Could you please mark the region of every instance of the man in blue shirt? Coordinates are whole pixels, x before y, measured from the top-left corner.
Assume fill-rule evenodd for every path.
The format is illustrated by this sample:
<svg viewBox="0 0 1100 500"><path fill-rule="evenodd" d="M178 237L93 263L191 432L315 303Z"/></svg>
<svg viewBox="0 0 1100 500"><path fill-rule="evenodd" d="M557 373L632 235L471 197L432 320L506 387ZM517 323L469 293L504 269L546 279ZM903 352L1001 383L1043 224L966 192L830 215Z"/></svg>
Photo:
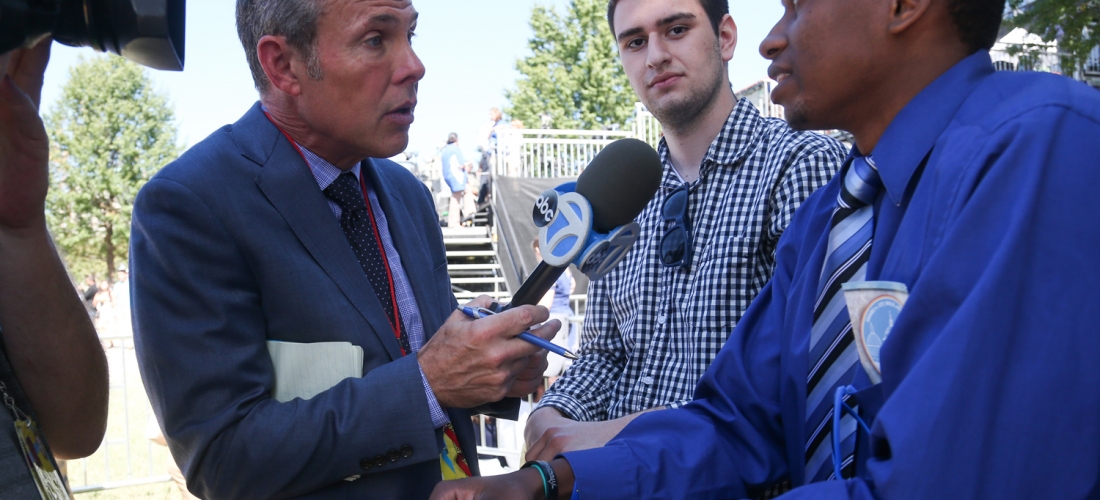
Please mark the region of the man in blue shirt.
<svg viewBox="0 0 1100 500"><path fill-rule="evenodd" d="M696 390L696 400L682 409L641 415L604 448L568 453L549 464L562 498L741 498L757 495L788 480L795 488L783 499L1097 498L1100 493L1100 389L1096 359L1100 358L1100 258L1100 222L1092 202L1100 177L1100 93L1081 84L1052 74L994 72L987 50L996 38L1004 0L784 0L785 14L760 47L778 84L772 99L785 106L788 120L798 128L839 128L853 132L856 147L840 175L802 205L778 246L776 275L756 299ZM887 281L910 292L880 352L881 383L875 385L858 361L843 301L833 311L821 292L842 281ZM837 236L854 208L853 196L867 203L869 256L855 274L836 280L827 267L846 245ZM479 490L512 498L544 495L541 470L527 469L497 480L483 479L436 489L436 498L466 498L464 492ZM868 425L869 433L845 412L833 452L832 413L837 388ZM819 319L833 313L839 323L819 328ZM834 340L820 344L834 325L841 327ZM863 190L878 177L879 190ZM840 468L845 481L831 477Z"/></svg>
<svg viewBox="0 0 1100 500"><path fill-rule="evenodd" d="M467 170L472 167L471 163L467 162L457 142L458 138L456 133L450 133L447 140L447 144L441 151L441 165L443 178L452 194L450 200L448 214L448 227L457 227L461 221L460 214L464 217L472 216L474 210L473 203L475 193L467 188L468 181Z"/></svg>

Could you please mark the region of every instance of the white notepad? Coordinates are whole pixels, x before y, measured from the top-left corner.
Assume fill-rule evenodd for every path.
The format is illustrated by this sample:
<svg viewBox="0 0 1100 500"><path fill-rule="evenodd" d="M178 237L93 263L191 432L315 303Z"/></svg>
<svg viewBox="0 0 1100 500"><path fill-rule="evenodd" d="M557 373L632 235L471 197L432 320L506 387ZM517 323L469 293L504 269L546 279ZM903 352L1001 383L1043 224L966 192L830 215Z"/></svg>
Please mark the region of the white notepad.
<svg viewBox="0 0 1100 500"><path fill-rule="evenodd" d="M353 377L358 378L362 377L364 353L362 348L347 342L298 343L277 341L268 341L267 346L274 366L275 380L271 393L272 397L281 403L297 398L307 400L328 389L347 378Z"/></svg>

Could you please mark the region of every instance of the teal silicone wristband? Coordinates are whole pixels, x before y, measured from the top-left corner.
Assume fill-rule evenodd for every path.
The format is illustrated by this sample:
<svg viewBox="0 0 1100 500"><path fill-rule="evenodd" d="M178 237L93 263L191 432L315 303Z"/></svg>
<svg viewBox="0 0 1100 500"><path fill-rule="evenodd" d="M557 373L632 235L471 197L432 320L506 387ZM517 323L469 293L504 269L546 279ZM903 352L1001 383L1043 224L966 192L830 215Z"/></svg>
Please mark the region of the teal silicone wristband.
<svg viewBox="0 0 1100 500"><path fill-rule="evenodd" d="M538 469L543 479L544 490L545 498L549 500L557 500L560 494L559 487L555 472L548 462L544 461L529 461L520 468L534 467Z"/></svg>
<svg viewBox="0 0 1100 500"><path fill-rule="evenodd" d="M542 483L544 490L544 498L549 499L549 486L546 474L538 463L534 461L530 461L523 465L520 469L527 468L533 468L538 471L542 479Z"/></svg>

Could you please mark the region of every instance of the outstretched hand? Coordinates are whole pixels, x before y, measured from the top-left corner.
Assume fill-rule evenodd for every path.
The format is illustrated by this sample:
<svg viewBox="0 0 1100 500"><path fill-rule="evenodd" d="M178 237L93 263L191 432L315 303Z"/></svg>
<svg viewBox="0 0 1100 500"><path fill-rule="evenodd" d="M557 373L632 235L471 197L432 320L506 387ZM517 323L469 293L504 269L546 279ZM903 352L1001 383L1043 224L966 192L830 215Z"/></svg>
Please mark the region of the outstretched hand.
<svg viewBox="0 0 1100 500"><path fill-rule="evenodd" d="M449 481L437 483L430 500L507 500L540 499L544 498L543 476L533 468L527 468L503 475L488 477L478 477ZM570 498L574 489L575 478L573 469L565 459L558 458L549 463L557 479L558 491L558 498Z"/></svg>
<svg viewBox="0 0 1100 500"><path fill-rule="evenodd" d="M0 229L15 230L44 227L44 206L48 184L48 137L38 111L44 74L50 55L51 40L45 39L32 49L18 49L0 56L0 71L4 72L0 84L0 160L0 211Z"/></svg>
<svg viewBox="0 0 1100 500"><path fill-rule="evenodd" d="M602 447L619 433L626 425L640 414L635 414L607 421L585 422L575 421L564 416L554 407L542 407L531 414L525 428L525 438L527 446L525 461L550 460L562 453Z"/></svg>
<svg viewBox="0 0 1100 500"><path fill-rule="evenodd" d="M453 481L445 481L438 483L431 496L431 500L520 500L536 498L536 494L541 493L541 479L535 479L536 472L532 469L501 476L485 477L477 477ZM524 479L522 475L532 476Z"/></svg>

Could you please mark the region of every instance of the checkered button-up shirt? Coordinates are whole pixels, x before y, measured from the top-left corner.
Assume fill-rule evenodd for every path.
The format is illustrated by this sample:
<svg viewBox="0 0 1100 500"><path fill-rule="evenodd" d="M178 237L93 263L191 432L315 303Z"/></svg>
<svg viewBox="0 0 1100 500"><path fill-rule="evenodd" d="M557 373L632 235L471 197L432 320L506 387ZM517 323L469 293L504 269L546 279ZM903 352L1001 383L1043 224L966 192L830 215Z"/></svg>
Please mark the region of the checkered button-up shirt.
<svg viewBox="0 0 1100 500"><path fill-rule="evenodd" d="M547 391L539 406L553 406L574 420L590 421L614 419L661 405L678 407L692 400L695 386L723 346L749 304L772 276L776 245L798 206L836 173L847 152L837 141L817 134L793 131L783 120L762 117L748 100L740 100L702 161L699 179L689 185L688 216L694 239L694 256L690 269L664 268L659 259L658 242L673 223L664 221L660 210L667 196L683 182L672 167L664 139L658 148L665 169L659 191L637 219L642 229L638 242L621 264L603 279L590 284L579 360Z"/></svg>

